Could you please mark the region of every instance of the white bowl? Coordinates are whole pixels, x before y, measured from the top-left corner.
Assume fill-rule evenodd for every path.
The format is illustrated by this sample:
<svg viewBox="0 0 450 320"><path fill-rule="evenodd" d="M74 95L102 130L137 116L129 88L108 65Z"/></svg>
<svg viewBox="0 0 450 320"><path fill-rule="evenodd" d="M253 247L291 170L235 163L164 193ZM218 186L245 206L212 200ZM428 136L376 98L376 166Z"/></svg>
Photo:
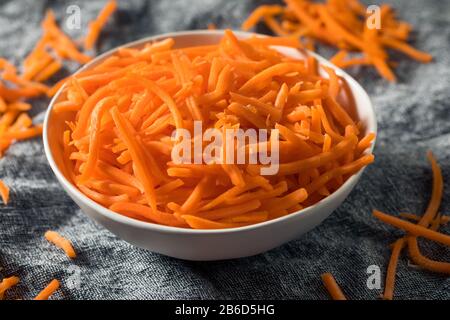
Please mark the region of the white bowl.
<svg viewBox="0 0 450 320"><path fill-rule="evenodd" d="M51 100L45 119L43 137L46 156L53 171L64 189L86 214L122 239L136 246L169 256L189 260L198 260L203 261L229 259L255 255L279 246L304 234L318 225L334 211L346 198L359 180L363 170L352 176L334 193L312 206L299 211L277 219L244 227L221 230L197 230L171 227L135 220L116 213L98 204L83 194L65 178L58 165L62 154L53 154L51 147L58 143L57 138L62 136L62 126L58 123L52 123L53 115L51 111L54 104L59 98L61 91ZM346 73L318 55L310 52L322 64L332 67L338 74L346 79L354 96L358 117L364 124L367 132L372 132L376 133L377 129L374 111L368 95L360 85ZM217 43L224 33L219 30L201 30L171 33L151 37L127 44L121 47L140 47L151 41L172 37L176 42L176 47L211 44ZM118 50L114 49L103 54L84 66L82 70L94 66ZM279 47L278 49L287 55L302 57L302 53L297 50ZM255 34L243 32L235 32L238 37L245 38Z"/></svg>

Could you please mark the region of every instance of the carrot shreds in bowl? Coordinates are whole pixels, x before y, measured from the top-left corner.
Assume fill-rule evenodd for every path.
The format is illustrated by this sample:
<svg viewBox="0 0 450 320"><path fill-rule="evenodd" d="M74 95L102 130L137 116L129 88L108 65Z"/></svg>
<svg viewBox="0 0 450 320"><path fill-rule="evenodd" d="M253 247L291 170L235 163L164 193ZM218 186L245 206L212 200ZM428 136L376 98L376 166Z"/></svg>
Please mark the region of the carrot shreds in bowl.
<svg viewBox="0 0 450 320"><path fill-rule="evenodd" d="M74 259L76 256L76 254L72 244L71 241L63 237L58 233L54 231L47 231L45 234L45 238L50 242L59 248L60 248L66 253L68 257Z"/></svg>
<svg viewBox="0 0 450 320"><path fill-rule="evenodd" d="M274 33L279 36L300 38L304 46L313 50L313 41L319 41L325 44L335 47L338 51L331 61L339 67L345 68L357 65L370 65L376 68L380 75L390 81L395 81L396 77L391 69L391 62L389 58L388 49L399 51L417 61L424 63L429 63L433 59L430 54L420 51L410 46L407 42L412 28L409 24L396 18L393 8L383 3L378 12L368 12L366 6L355 0L317 2L309 0L285 0L286 6L276 5L262 5L256 8L242 24L242 30L248 30L261 21ZM348 57L348 52L355 52L356 56Z"/></svg>
<svg viewBox="0 0 450 320"><path fill-rule="evenodd" d="M60 284L58 280L57 279L53 279L34 299L35 300L48 300L50 296L54 294L56 290L60 287Z"/></svg>
<svg viewBox="0 0 450 320"><path fill-rule="evenodd" d="M61 146L65 146L64 161L66 175L86 196L118 213L141 220L172 226L198 228L229 228L271 220L314 204L337 190L350 177L375 159L367 152L374 138L373 134L364 135L358 126L358 119L348 101L354 101L344 79L330 69L322 69L314 58L300 59L286 56L272 46L279 45L298 47L298 42L276 38L258 38L238 39L230 30L226 30L219 44L174 49L174 39L167 39L137 48L121 48L117 53L64 81L65 85L53 109L55 116L69 119L65 132L61 134ZM280 168L274 176L261 176L261 170L267 169L267 165L243 163L195 163L195 154L190 155L191 163L175 163L171 155L177 143L171 136L177 129L192 132L196 121L201 122L203 132L208 129L219 129L224 139L226 130L268 129L269 135L266 143L245 141L241 148L249 158L259 148L268 148L274 141L275 129L279 130ZM189 137L186 141L194 146L196 137ZM220 150L226 151L226 143L221 143ZM162 193L170 185L170 192Z"/></svg>
<svg viewBox="0 0 450 320"><path fill-rule="evenodd" d="M347 300L344 294L331 273L325 273L320 276L325 287L333 300Z"/></svg>

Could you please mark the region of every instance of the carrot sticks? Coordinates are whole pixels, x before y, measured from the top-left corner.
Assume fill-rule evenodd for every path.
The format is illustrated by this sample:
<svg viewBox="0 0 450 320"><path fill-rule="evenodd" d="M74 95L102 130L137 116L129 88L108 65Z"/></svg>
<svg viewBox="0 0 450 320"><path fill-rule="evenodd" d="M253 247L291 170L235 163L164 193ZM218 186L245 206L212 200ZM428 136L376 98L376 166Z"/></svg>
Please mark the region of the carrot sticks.
<svg viewBox="0 0 450 320"><path fill-rule="evenodd" d="M47 231L45 234L45 238L56 246L62 249L66 253L68 257L73 259L77 256L71 242L56 232L54 231Z"/></svg>
<svg viewBox="0 0 450 320"><path fill-rule="evenodd" d="M396 272L399 256L403 248L407 246L409 255L412 261L423 268L438 273L450 274L450 263L432 260L424 256L420 251L416 237L423 237L450 247L450 236L437 231L440 224L444 224L448 221L448 217L441 217L441 215L437 215L442 198L443 188L443 180L441 170L431 151L428 151L427 156L431 164L433 175L433 180L432 195L425 214L421 217L415 215L404 213L400 213L400 217L406 218L412 220L417 221L417 224L412 223L396 217L389 215L377 210L373 210L373 216L384 222L407 232L406 236L396 241L393 246L391 257L389 262L384 293L383 298L389 300L393 299Z"/></svg>
<svg viewBox="0 0 450 320"><path fill-rule="evenodd" d="M3 300L5 292L9 289L18 284L20 280L18 277L14 276L8 278L4 278L0 283L0 300Z"/></svg>
<svg viewBox="0 0 450 320"><path fill-rule="evenodd" d="M0 181L0 195L3 201L3 204L7 204L9 200L9 188L1 179Z"/></svg>
<svg viewBox="0 0 450 320"><path fill-rule="evenodd" d="M306 47L316 40L335 47L338 51L331 61L341 68L345 68L357 65L370 65L376 68L380 75L389 81L396 81L395 75L391 68L391 63L387 49L398 51L421 63L428 63L433 59L429 53L422 52L410 46L407 42L411 29L411 25L397 19L393 10L390 6L383 6L379 16L370 14L364 6L357 1L350 0L317 2L309 0L285 0L286 6L274 5L262 5L256 8L242 24L241 28L246 31L256 25L259 21L263 21L276 35L293 38L300 38L302 45ZM346 59L349 51L358 52L359 56ZM373 25L376 19L380 20L378 25Z"/></svg>
<svg viewBox="0 0 450 320"><path fill-rule="evenodd" d="M100 34L101 30L104 26L110 16L114 13L117 8L117 2L114 0L110 0L101 11L98 16L96 20L90 22L88 34L86 36L84 42L84 49L88 50L92 49Z"/></svg>
<svg viewBox="0 0 450 320"><path fill-rule="evenodd" d="M48 299L60 286L60 284L58 280L54 279L33 299L36 300L48 300Z"/></svg>

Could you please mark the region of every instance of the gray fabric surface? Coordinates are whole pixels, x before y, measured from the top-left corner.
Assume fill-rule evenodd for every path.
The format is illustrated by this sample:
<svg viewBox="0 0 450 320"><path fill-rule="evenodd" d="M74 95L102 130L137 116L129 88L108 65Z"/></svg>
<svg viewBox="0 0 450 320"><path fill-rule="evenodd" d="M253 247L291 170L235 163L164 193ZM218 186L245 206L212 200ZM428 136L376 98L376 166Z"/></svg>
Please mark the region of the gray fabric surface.
<svg viewBox="0 0 450 320"><path fill-rule="evenodd" d="M359 184L342 206L317 228L299 239L264 254L244 259L209 263L181 261L132 247L88 219L63 191L47 164L40 139L13 145L0 162L0 176L11 188L11 202L6 206L0 204L0 276L19 275L21 284L10 292L10 298L31 298L54 277L63 279L63 289L55 295L55 299L179 299L207 298L328 299L320 281L320 273L330 270L335 276L350 299L377 299L383 290L369 290L366 285L368 265L379 265L384 275L390 253L388 247L401 233L374 220L371 216L372 207L394 213L401 211L423 213L431 192L431 170L425 156L427 148L434 151L441 165L446 184L441 212L450 213L450 68L450 0L391 0L401 17L415 25L417 31L414 45L433 54L436 62L424 66L399 56L399 84L389 84L377 77L373 71L357 69L351 71L370 94L376 109L379 126L378 142L375 150L376 162L367 169ZM238 28L243 19L259 1L192 0L156 1L131 0L120 2L120 10L103 34L98 51L104 51L117 45L149 35L178 30L204 28L212 21L220 27ZM24 57L39 36L39 24L46 8L52 7L61 19L68 4L78 4L81 8L83 29L105 1L71 1L1 0L0 5L0 55L18 62ZM400 260L396 297L402 299L450 299L450 279L409 266L404 254ZM49 229L57 230L72 240L79 254L75 261L70 261L43 238L43 233ZM432 257L450 261L450 249L422 241L421 246ZM68 289L66 280L72 273L73 264L80 268L81 288ZM35 103L34 112L37 121L41 121L47 104L43 101ZM74 36L82 34L76 30L69 33Z"/></svg>

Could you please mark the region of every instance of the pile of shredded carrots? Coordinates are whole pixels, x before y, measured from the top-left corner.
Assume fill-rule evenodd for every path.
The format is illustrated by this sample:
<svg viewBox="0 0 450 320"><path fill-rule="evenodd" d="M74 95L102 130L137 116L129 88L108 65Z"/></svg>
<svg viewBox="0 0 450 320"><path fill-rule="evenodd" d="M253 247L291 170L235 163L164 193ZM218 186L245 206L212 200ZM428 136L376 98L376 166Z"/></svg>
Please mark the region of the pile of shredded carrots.
<svg viewBox="0 0 450 320"><path fill-rule="evenodd" d="M48 84L62 68L64 60L77 62L83 64L91 60L91 57L80 51L79 46L58 27L53 11L49 10L42 24L43 35L31 51L24 59L19 69L5 59L0 58L0 159L12 143L42 135L42 124L35 124L27 113L32 107L30 99L45 96L52 97L65 81L60 81L50 88ZM92 22L84 43L85 49L92 49L102 28L117 7L116 1L109 1L96 19ZM5 205L9 202L9 189L5 183L0 180L0 195Z"/></svg>
<svg viewBox="0 0 450 320"><path fill-rule="evenodd" d="M54 106L53 113L72 120L66 122L66 128L59 141L64 154L64 174L88 197L118 213L141 220L171 226L210 229L239 227L280 217L316 203L339 188L347 178L374 160L373 155L364 153L374 139L373 133L363 136L364 129L357 119L353 98L346 82L330 68L324 67L327 77L319 76L317 60L311 58L298 60L282 55L270 45L298 46L298 41L286 38L251 38L239 41L231 31L227 30L219 44L179 49L174 49L174 40L170 39L146 45L143 49L123 48L93 68L77 74L67 81L61 98ZM280 133L280 169L275 176L261 176L259 164L179 164L172 162L171 151L175 142L170 138L174 130L182 128L191 130L195 120L202 121L204 131L208 128L229 129L235 128L278 129ZM251 151L252 147L246 140L246 148Z"/></svg>
<svg viewBox="0 0 450 320"><path fill-rule="evenodd" d="M42 134L42 125L34 123L27 113L32 107L30 99L48 96L52 97L66 80L62 80L51 87L49 85L63 66L64 60L77 62L83 64L91 60L91 57L81 52L77 43L68 37L58 26L53 12L49 9L42 23L43 34L41 38L32 50L25 58L19 69L5 59L0 58L0 159L14 141L15 142L32 138ZM107 3L105 7L91 24L84 43L85 50L92 49L104 25L117 7L116 1L112 0ZM44 235L47 240L64 250L68 257L75 258L76 254L70 241L53 231L49 231ZM60 284L58 280L54 279L36 296L35 300L46 300L59 288ZM20 280L17 276L12 276L3 279L0 283L0 300L4 299L5 292L18 284ZM4 204L8 204L10 189L4 182L0 179L0 196Z"/></svg>
<svg viewBox="0 0 450 320"><path fill-rule="evenodd" d="M330 59L334 64L342 68L358 65L370 65L376 68L380 75L390 81L395 81L396 77L391 68L395 65L390 59L388 49L396 50L422 63L429 63L432 59L432 55L420 51L410 46L408 42L412 28L410 24L398 20L392 7L387 4L381 4L378 13L367 11L366 7L357 0L329 0L322 2L317 2L310 0L285 0L286 6L278 5L261 5L242 23L242 29L247 30L253 27L261 20L277 35L297 38L301 38L306 48L314 50L314 41L319 41L337 48L338 52ZM378 18L380 22L378 26L374 20ZM351 55L349 52L360 53Z"/></svg>
<svg viewBox="0 0 450 320"><path fill-rule="evenodd" d="M396 272L398 261L402 250L407 247L409 256L412 262L424 269L439 273L450 274L450 263L432 260L423 255L420 250L418 244L418 236L450 247L450 235L446 235L437 231L440 226L448 223L449 217L438 213L442 198L443 190L443 180L441 170L431 151L428 154L428 158L431 164L433 175L433 183L431 199L425 212L422 217L417 216L409 213L401 213L399 216L416 222L416 224L384 213L377 210L373 210L373 215L385 223L406 231L407 235L397 240L392 247L392 252L388 267L383 298L389 300L393 299Z"/></svg>

